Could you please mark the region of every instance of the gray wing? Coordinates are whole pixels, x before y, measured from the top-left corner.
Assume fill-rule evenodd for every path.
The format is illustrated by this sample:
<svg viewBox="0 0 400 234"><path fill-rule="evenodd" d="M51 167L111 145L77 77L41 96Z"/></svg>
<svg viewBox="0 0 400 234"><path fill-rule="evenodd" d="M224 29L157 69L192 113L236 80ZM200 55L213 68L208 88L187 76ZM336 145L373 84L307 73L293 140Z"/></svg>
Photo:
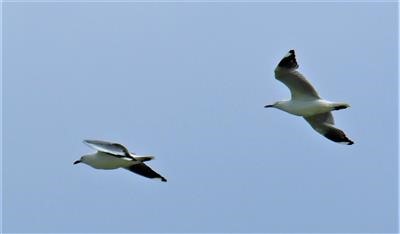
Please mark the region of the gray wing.
<svg viewBox="0 0 400 234"><path fill-rule="evenodd" d="M166 182L167 180L162 176L150 168L150 167L143 163L138 163L140 164L135 164L129 167L125 168L126 169L132 172L151 179L158 178L162 180L160 181Z"/></svg>
<svg viewBox="0 0 400 234"><path fill-rule="evenodd" d="M134 159L129 152L127 148L122 145L118 143L114 143L105 141L97 140L84 140L83 142L92 148L98 151L105 152L111 154L120 156L124 156L129 157Z"/></svg>
<svg viewBox="0 0 400 234"><path fill-rule="evenodd" d="M301 100L319 99L320 98L316 90L307 80L301 73L296 70L299 67L297 63L294 50L290 50L286 56L281 60L275 70L275 78L285 84L289 88L291 93L292 99L303 99Z"/></svg>
<svg viewBox="0 0 400 234"><path fill-rule="evenodd" d="M349 139L342 130L338 129L339 128L334 127L334 120L332 115L331 112L326 112L328 113L324 113L315 115L308 117L304 117L305 120L310 124L312 128L322 135L331 140L335 142L342 143L350 145L352 145L354 142Z"/></svg>

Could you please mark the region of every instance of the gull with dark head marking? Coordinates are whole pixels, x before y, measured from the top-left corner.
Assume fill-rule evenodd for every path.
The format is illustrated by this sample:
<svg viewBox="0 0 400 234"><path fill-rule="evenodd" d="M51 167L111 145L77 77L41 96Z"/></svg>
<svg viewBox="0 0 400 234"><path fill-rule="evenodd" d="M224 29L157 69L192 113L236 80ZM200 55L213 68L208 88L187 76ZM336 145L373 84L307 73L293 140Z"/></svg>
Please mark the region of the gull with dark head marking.
<svg viewBox="0 0 400 234"><path fill-rule="evenodd" d="M159 179L164 182L168 181L162 176L143 163L146 161L149 161L155 158L152 156L139 156L134 153L128 151L128 149L122 145L118 143L114 143L105 141L95 140L84 140L83 142L93 149L97 150L97 152L93 154L84 155L78 160L73 163L74 164L83 163L97 169L112 169L123 168L135 173L151 179L155 178Z"/></svg>
<svg viewBox="0 0 400 234"><path fill-rule="evenodd" d="M291 95L291 100L279 101L271 105L266 105L265 108L271 107L276 108L294 115L301 116L310 124L312 128L325 137L335 142L351 145L355 143L349 139L342 130L334 127L334 120L331 111L343 109L350 107L347 103L339 102L332 102L322 99L314 88L301 73L297 71L298 65L296 59L294 50L290 50L286 56L281 60L275 70L275 78L285 84L290 89Z"/></svg>

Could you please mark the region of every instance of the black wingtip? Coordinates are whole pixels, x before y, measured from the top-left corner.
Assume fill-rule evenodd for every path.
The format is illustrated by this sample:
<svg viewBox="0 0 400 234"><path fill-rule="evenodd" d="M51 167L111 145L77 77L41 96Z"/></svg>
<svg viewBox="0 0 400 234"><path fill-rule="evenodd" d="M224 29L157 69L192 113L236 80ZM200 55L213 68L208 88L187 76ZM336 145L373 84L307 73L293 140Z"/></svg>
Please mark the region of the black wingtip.
<svg viewBox="0 0 400 234"><path fill-rule="evenodd" d="M279 62L278 66L283 68L292 69L297 69L299 66L296 60L295 53L294 49L290 50L289 51L283 59Z"/></svg>
<svg viewBox="0 0 400 234"><path fill-rule="evenodd" d="M167 181L164 177L160 177L161 181L163 182L167 182Z"/></svg>
<svg viewBox="0 0 400 234"><path fill-rule="evenodd" d="M325 133L324 136L329 139L335 142L344 144L348 145L352 145L355 143L347 137L344 132L338 129L334 129L336 130L332 130Z"/></svg>

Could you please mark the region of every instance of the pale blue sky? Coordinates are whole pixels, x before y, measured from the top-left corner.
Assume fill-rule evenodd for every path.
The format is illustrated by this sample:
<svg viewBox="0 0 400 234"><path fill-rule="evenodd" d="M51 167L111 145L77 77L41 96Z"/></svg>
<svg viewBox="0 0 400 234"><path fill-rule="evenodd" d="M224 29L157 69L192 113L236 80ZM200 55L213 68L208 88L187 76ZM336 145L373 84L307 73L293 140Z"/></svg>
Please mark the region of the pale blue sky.
<svg viewBox="0 0 400 234"><path fill-rule="evenodd" d="M398 94L398 16L396 3L173 3L20 3L4 3L3 13L3 232L10 232L326 232L397 232L397 191ZM263 109L264 104L291 97L287 88L273 78L273 69L288 49L295 49L301 72L305 74L324 98L334 101L347 101L352 107L334 113L337 125L356 143L351 146L336 144L319 135L302 119L277 110ZM87 138L121 142L138 154L153 154L157 158L148 164L168 179L167 184L147 179L123 170L107 171L95 170L85 165L72 165L73 161L92 150L81 142Z"/></svg>

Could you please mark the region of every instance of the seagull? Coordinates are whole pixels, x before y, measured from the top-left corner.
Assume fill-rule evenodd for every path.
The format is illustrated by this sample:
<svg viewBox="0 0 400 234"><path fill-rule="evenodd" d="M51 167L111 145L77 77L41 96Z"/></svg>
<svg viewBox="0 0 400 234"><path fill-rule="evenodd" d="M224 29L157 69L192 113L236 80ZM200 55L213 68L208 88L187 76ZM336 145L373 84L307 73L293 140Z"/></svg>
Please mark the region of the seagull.
<svg viewBox="0 0 400 234"><path fill-rule="evenodd" d="M314 88L301 73L296 70L299 66L297 63L294 50L290 50L279 63L275 70L275 78L280 81L288 87L291 93L291 100L278 101L271 105L263 106L266 108L276 108L294 115L303 117L311 126L316 131L327 138L335 142L351 145L355 143L347 137L343 131L335 127L334 126L334 120L331 111L344 109L349 107L349 104L341 102L332 102L322 99Z"/></svg>
<svg viewBox="0 0 400 234"><path fill-rule="evenodd" d="M149 178L155 178L159 179L164 182L168 181L162 176L143 163L146 161L149 161L155 158L152 156L139 156L134 153L128 151L126 147L118 143L114 143L105 141L97 140L84 140L83 143L98 151L93 154L84 155L78 160L73 163L74 165L79 163L83 163L97 169L112 169L123 168L135 173L143 176Z"/></svg>

